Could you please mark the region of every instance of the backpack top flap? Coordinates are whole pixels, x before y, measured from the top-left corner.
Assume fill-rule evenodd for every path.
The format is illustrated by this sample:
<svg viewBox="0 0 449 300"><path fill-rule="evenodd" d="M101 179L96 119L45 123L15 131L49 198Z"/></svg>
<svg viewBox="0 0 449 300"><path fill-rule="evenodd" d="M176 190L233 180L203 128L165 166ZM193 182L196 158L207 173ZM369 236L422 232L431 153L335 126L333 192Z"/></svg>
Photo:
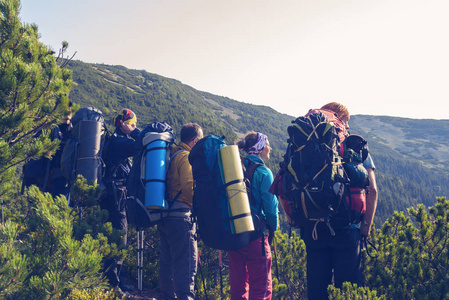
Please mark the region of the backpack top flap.
<svg viewBox="0 0 449 300"><path fill-rule="evenodd" d="M341 142L344 140L349 133L348 133L346 125L338 118L337 114L332 111L324 109L310 109L308 113L304 116L306 117L310 116L310 115L319 113L324 114L326 118L328 122L329 122L337 128L337 132Z"/></svg>
<svg viewBox="0 0 449 300"><path fill-rule="evenodd" d="M213 136L215 135L209 135L198 141L195 146L191 150L189 156L189 161L192 167L192 171L194 180L211 180L211 173L214 168L217 164L218 154L218 150L222 147L226 146L223 137Z"/></svg>
<svg viewBox="0 0 449 300"><path fill-rule="evenodd" d="M136 143L140 146L138 147L143 147L147 145L151 142L155 140L160 139L168 142L173 143L175 139L175 135L171 126L164 122L153 122L145 127L140 133Z"/></svg>
<svg viewBox="0 0 449 300"><path fill-rule="evenodd" d="M102 124L104 124L104 120L102 112L98 109L94 107L87 107L83 108L80 108L71 119L71 123L74 127L80 121L86 120L93 121L97 121L101 123Z"/></svg>
<svg viewBox="0 0 449 300"><path fill-rule="evenodd" d="M347 150L347 149L351 149L361 157L362 162L366 160L368 156L369 152L369 148L368 147L367 142L364 138L359 135L351 134L345 139L344 144L344 149Z"/></svg>
<svg viewBox="0 0 449 300"><path fill-rule="evenodd" d="M147 132L146 134L142 136L142 141L141 139L142 146L146 146L152 142L157 140L161 140L167 142L168 144L172 144L174 141L174 137L172 133L168 132L164 132L160 133L156 132Z"/></svg>

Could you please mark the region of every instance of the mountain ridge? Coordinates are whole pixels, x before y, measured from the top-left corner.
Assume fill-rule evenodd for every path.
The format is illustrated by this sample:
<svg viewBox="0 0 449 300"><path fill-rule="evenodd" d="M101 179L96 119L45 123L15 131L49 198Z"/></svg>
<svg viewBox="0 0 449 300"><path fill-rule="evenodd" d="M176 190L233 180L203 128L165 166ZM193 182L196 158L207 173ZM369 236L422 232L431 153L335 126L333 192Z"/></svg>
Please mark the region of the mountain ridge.
<svg viewBox="0 0 449 300"><path fill-rule="evenodd" d="M225 135L227 144L232 144L236 139L240 138L249 130L261 131L267 134L273 147L272 158L266 163L274 173L278 171L278 164L282 159L287 143L287 128L296 117L280 113L268 106L249 104L195 89L175 79L168 78L142 70L131 70L121 66L84 63L80 61L71 61L68 67L73 71L74 84L69 96L71 100L83 106L94 106L102 110L107 120L112 120L114 112L126 106L137 113L139 125L143 126L154 121L164 121L172 125L177 133L184 122L198 122L204 129L206 134ZM380 191L378 212L375 222L379 224L390 216L393 210L405 210L409 207L423 202L426 206L433 205L436 196L447 196L449 189L445 183L449 181L446 169L449 165L449 120L414 119L384 116L362 115L352 115L350 123L352 133L359 134L368 140L370 149L377 168L376 172ZM309 104L297 103L291 108L298 111L298 116L305 113L311 108Z"/></svg>

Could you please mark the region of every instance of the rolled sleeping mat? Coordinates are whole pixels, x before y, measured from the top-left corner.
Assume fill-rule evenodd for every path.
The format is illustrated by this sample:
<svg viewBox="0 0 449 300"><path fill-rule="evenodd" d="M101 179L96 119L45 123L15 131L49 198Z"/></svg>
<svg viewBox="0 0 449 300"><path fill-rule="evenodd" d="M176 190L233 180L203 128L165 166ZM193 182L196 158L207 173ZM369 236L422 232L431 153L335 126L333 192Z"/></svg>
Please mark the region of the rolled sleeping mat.
<svg viewBox="0 0 449 300"><path fill-rule="evenodd" d="M167 142L160 140L156 140L149 143L146 148L145 171L145 207L152 209L162 209L166 206L164 204L165 196L165 185L167 161Z"/></svg>
<svg viewBox="0 0 449 300"><path fill-rule="evenodd" d="M79 136L78 141L79 139L78 157L81 158L100 156L101 155L100 151L102 135L102 130L101 123L97 121L88 120L84 120L79 122Z"/></svg>
<svg viewBox="0 0 449 300"><path fill-rule="evenodd" d="M101 154L102 125L99 121L84 120L79 122L78 126L78 131L79 137L76 167L76 174L81 175L86 179L89 184L97 183L98 175L98 171L102 163L100 158Z"/></svg>
<svg viewBox="0 0 449 300"><path fill-rule="evenodd" d="M219 153L220 169L224 180L224 184L233 183L226 187L226 190L229 202L230 216L233 220L231 227L234 233L241 233L250 231L254 231L254 227L246 186L244 182L244 176L239 153L237 145L231 145L220 148Z"/></svg>
<svg viewBox="0 0 449 300"><path fill-rule="evenodd" d="M98 157L89 157L85 158L78 158L77 161L76 173L81 175L86 179L87 183L92 184L97 184L98 182L98 171L102 163L100 158Z"/></svg>

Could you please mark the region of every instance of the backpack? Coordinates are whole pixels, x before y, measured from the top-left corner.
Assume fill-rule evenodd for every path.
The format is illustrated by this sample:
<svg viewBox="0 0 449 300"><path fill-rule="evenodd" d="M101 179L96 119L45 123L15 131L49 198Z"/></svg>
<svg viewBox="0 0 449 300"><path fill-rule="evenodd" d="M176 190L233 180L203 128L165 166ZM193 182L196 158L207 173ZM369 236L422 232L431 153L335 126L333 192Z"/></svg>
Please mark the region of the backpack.
<svg viewBox="0 0 449 300"><path fill-rule="evenodd" d="M107 133L107 129L105 125L103 115L101 111L93 107L86 107L78 110L71 120L71 126L70 135L65 144L61 156L61 171L63 176L72 184L76 181L78 175L82 175L86 179L89 184L96 183L101 184L104 164L102 158L102 153Z"/></svg>
<svg viewBox="0 0 449 300"><path fill-rule="evenodd" d="M193 214L198 226L199 236L207 246L221 250L237 250L242 248L249 244L255 234L258 230L258 224L250 224L255 230L238 232L235 227L235 221L247 218L254 223L248 201L248 211L231 217L231 206L230 202L234 192L251 194L248 190L250 191L249 179L247 177L241 180L234 180L229 182L225 182L225 175L220 166L221 162L219 155L220 149L226 146L223 137L211 135L198 141L189 154L189 161L192 167L193 176L195 183L194 187L193 206ZM237 182L244 183L243 191L234 189L231 186ZM249 172L254 172L257 166L251 168L252 171L245 170L244 175L247 176ZM240 159L237 169L241 167Z"/></svg>
<svg viewBox="0 0 449 300"><path fill-rule="evenodd" d="M342 144L341 149L343 165L345 172L349 179L349 193L346 197L353 216L354 223L361 221L363 215L366 211L366 189L369 185L368 173L363 164L363 162L367 159L369 152L367 141L359 135L351 134L346 138Z"/></svg>
<svg viewBox="0 0 449 300"><path fill-rule="evenodd" d="M51 160L43 156L35 160L31 159L24 164L22 169L23 179L21 193L23 193L25 188L31 185L37 185L41 191L45 191L46 185L47 185L48 177L50 170L50 166Z"/></svg>
<svg viewBox="0 0 449 300"><path fill-rule="evenodd" d="M143 128L136 142L140 150L133 159L133 164L127 182L127 203L126 207L128 223L140 228L148 228L160 223L166 216L183 217L190 213L190 207L186 204L176 200L181 194L181 190L173 199L169 199L166 193L165 186L165 176L170 167L170 163L182 150L176 152L170 156L170 151L174 142L174 136L172 127L166 123L160 122L155 122ZM156 201L160 203L147 203L150 195L152 202Z"/></svg>
<svg viewBox="0 0 449 300"><path fill-rule="evenodd" d="M343 145L347 135L346 128L334 113L326 110L310 110L308 114L297 118L287 130L289 136L288 145L284 159L280 164L280 169L269 192L280 196L281 203L292 227L303 227L309 224L316 225L320 222L326 223L332 235L335 228L341 228L357 222L361 219L360 213L356 215L351 206L357 206L351 195L350 179L344 166L351 167L350 163L344 164L342 160L343 153L351 153L350 147L345 150ZM315 233L314 239L318 238Z"/></svg>

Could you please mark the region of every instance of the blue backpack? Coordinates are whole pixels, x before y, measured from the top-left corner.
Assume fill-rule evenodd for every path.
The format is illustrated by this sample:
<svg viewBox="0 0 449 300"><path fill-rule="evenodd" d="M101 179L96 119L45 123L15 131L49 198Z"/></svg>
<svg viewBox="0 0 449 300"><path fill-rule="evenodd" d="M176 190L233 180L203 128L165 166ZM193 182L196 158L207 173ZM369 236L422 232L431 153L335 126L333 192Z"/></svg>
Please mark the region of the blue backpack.
<svg viewBox="0 0 449 300"><path fill-rule="evenodd" d="M189 154L189 161L192 167L193 178L195 179L193 202L193 214L197 221L199 236L206 245L212 248L223 250L238 250L248 245L251 240L251 232L247 232L236 234L231 232L231 224L232 220L229 214L229 206L223 179L218 164L218 150L226 145L222 137L211 135L198 141Z"/></svg>

